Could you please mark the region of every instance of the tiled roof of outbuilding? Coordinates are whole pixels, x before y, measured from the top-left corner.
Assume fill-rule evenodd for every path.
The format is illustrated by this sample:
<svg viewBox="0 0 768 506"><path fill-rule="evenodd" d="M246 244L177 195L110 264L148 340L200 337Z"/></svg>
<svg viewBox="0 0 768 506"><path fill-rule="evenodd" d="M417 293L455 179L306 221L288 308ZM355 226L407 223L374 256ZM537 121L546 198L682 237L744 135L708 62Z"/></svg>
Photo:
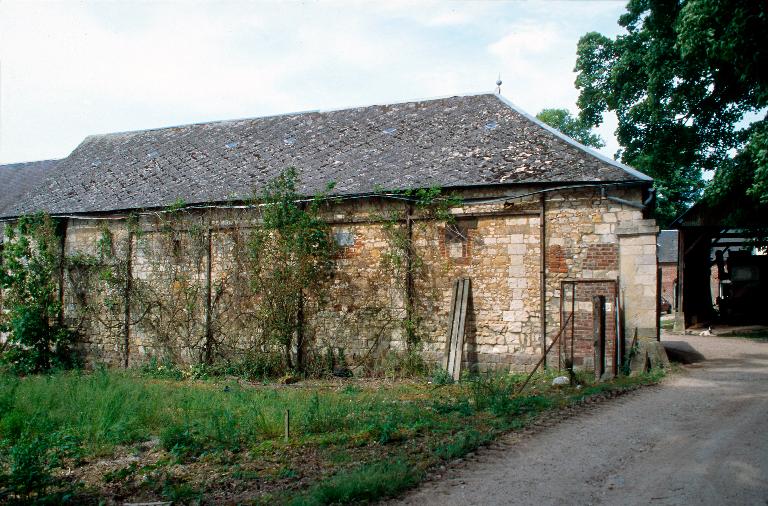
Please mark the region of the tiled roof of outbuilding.
<svg viewBox="0 0 768 506"><path fill-rule="evenodd" d="M55 166L59 160L45 160L39 161L0 165L0 216L12 214L13 209L19 205L21 199L30 191L34 191L41 186L48 176L52 175Z"/></svg>
<svg viewBox="0 0 768 506"><path fill-rule="evenodd" d="M485 94L322 112L311 112L102 135L88 136L59 166L56 176L49 180L47 187L13 210L20 213L42 209L52 213L81 213L167 206L181 199L188 204L243 200L286 167L295 166L299 174L299 191L308 196L324 190L329 182L335 182L334 195L363 194L381 189L398 189L435 186L456 187L494 184L560 182L650 181L648 177L588 149L526 115L496 95Z"/></svg>
<svg viewBox="0 0 768 506"><path fill-rule="evenodd" d="M678 260L678 230L661 230L657 239L657 249L658 261L661 263L676 263Z"/></svg>

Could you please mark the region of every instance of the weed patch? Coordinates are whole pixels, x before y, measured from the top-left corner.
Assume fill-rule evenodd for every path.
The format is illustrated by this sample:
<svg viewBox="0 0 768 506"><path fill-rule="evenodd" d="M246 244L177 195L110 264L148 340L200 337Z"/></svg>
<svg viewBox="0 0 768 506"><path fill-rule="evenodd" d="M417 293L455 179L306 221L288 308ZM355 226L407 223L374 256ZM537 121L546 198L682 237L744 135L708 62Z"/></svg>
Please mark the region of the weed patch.
<svg viewBox="0 0 768 506"><path fill-rule="evenodd" d="M365 465L353 470L339 473L323 483L313 486L305 493L290 502L291 506L313 506L317 505L362 503L369 502L395 495L417 484L421 479L422 473L412 467L406 462L402 460Z"/></svg>
<svg viewBox="0 0 768 506"><path fill-rule="evenodd" d="M457 383L398 382L339 380L302 385L251 385L211 380L179 381L176 374L102 370L92 373L62 372L46 376L0 377L0 502L62 502L71 497L77 503L97 496L118 502L134 499L172 500L179 503L255 501L299 504L339 504L370 501L399 493L417 483L429 466L460 457L495 438L500 433L523 426L536 416L587 397L658 381L663 373L658 371L636 378L623 377L608 383L584 384L582 388L553 388L548 372L535 377L524 395L515 394L523 379L520 375L491 374L468 377ZM283 424L286 409L291 413L290 440L284 441Z"/></svg>

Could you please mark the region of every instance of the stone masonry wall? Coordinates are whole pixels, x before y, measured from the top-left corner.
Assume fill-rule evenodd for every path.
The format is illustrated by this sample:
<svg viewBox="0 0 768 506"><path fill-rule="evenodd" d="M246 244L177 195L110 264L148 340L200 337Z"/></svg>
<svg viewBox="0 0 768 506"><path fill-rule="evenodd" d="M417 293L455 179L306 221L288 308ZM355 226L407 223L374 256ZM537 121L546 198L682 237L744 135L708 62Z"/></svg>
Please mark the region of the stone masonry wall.
<svg viewBox="0 0 768 506"><path fill-rule="evenodd" d="M65 282L66 315L84 333L83 347L92 362L137 364L154 355L192 363L201 359L206 339L215 341L222 355L249 352L259 336L251 317L259 298L241 265L249 227L257 226L254 212L246 210L192 212L172 228L185 230L184 234L169 233L158 217L144 214L131 230L124 220L68 220L65 254L96 254L95 245L106 229L111 233L114 258L129 259L134 291L143 295L132 295L126 347L125 301L103 286L83 298L72 278ZM468 276L472 283L464 359L465 367L476 370L497 369L529 370L542 355L540 289L541 228L539 194L530 195L506 202L474 203L473 198L514 195L510 189L464 191L465 205L455 210L455 223L434 222L413 210L412 233L416 261L413 271L414 315L424 357L439 363L445 350L453 280ZM592 368L591 327L592 295L606 295L608 356L612 356L616 316L616 283L624 308L624 340L632 338L635 327L641 337L655 336L656 224L643 220L640 210L602 198L597 190L588 188L545 193L546 345L557 335L570 310L569 296L563 297L563 283L577 282L573 337L577 366ZM316 349L343 348L352 365L405 348L406 273L393 262L393 233L405 233L408 210L403 202L370 199L336 203L322 211L341 247L327 301L316 306L308 316L307 328ZM102 303L110 297L111 309L97 318L81 321L82 305ZM609 188L608 194L638 202L642 196L639 188ZM561 346L555 345L546 362L555 368L563 358ZM515 195L529 194L537 188L514 188ZM571 337L570 329L564 329L563 342ZM150 303L165 298L164 305Z"/></svg>

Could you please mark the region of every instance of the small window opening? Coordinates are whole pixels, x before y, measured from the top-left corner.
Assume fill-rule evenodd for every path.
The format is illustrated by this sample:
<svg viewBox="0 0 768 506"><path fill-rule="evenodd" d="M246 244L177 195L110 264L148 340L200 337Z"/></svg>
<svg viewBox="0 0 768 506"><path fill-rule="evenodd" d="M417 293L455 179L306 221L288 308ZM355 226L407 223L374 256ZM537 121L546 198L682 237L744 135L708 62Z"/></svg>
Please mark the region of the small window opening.
<svg viewBox="0 0 768 506"><path fill-rule="evenodd" d="M463 258L467 257L468 251L468 227L464 225L454 224L448 224L445 228L444 242L446 255L451 258Z"/></svg>
<svg viewBox="0 0 768 506"><path fill-rule="evenodd" d="M338 231L333 234L334 240L337 246L345 248L348 247L353 247L355 244L355 236L352 232L346 231Z"/></svg>

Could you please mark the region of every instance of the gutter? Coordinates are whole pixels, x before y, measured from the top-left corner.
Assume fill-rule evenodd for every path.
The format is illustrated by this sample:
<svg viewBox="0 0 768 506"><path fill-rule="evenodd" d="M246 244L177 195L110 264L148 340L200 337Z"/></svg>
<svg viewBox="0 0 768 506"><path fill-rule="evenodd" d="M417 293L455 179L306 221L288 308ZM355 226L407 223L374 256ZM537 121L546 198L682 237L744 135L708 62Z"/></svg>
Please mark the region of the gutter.
<svg viewBox="0 0 768 506"><path fill-rule="evenodd" d="M482 188L497 188L501 186L514 187L530 187L543 186L543 188L519 194L505 195L494 197L478 197L462 199L462 204L486 204L506 202L537 195L578 189L597 188L601 189L601 196L616 202L644 210L655 198L654 189L650 189L650 196L642 203L629 201L616 197L606 195L606 187L623 187L649 184L645 180L631 180L629 181L592 182L571 182L567 183L545 182L530 182L512 183L508 185L494 184L463 185L442 187L445 191L468 190ZM169 212L167 206L157 206L153 207L135 208L49 213L52 218L92 220L125 220L125 214L135 213L139 215L156 215ZM368 192L355 194L337 195L330 194L322 197L306 197L298 199L297 203L317 201L318 200L343 201L373 198L379 198L411 202L417 200L401 193L391 192ZM236 202L217 201L198 203L191 203L178 210L223 209L250 209L262 207L263 204L248 204L246 200L234 201ZM0 223L15 221L21 215L0 215Z"/></svg>
<svg viewBox="0 0 768 506"><path fill-rule="evenodd" d="M651 188L649 191L649 195L644 202L637 202L631 201L617 197L608 195L606 193L605 187L601 187L601 196L606 199L625 205L639 209L645 211L654 201L656 196L655 189Z"/></svg>

